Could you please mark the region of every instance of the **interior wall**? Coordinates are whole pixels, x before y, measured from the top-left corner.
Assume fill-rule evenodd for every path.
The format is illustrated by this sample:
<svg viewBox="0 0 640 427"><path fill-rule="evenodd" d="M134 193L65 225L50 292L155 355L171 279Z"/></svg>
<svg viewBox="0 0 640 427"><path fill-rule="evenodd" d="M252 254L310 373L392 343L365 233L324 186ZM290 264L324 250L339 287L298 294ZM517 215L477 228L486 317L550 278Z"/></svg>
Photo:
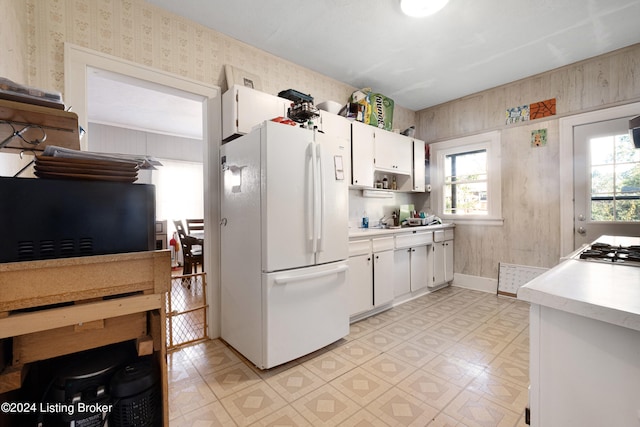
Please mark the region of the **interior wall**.
<svg viewBox="0 0 640 427"><path fill-rule="evenodd" d="M294 64L238 41L140 0L120 0L106 1L84 0L26 0L29 41L27 47L29 67L28 76L31 85L64 92L64 42L68 42L206 83L226 88L224 64L232 65L260 77L263 91L272 94L291 88L313 95L317 102L332 100L342 103L346 101L355 88ZM397 105L394 112L394 127L402 129L415 124L415 112ZM0 0L16 3L23 0Z"/></svg>
<svg viewBox="0 0 640 427"><path fill-rule="evenodd" d="M0 62L0 77L5 77L19 84L27 84L27 8L26 3L22 0L0 0L0 16L2 16L2 25L0 25L0 52L2 52L2 59Z"/></svg>
<svg viewBox="0 0 640 427"><path fill-rule="evenodd" d="M597 57L417 112L417 137L430 143L493 130L501 130L502 202L504 226L457 225L456 236L454 270L458 273L497 279L500 262L542 267L551 267L558 263L560 256L565 255L560 253L560 143L568 143L559 139L559 118L575 114L638 101L640 97L640 43L632 46ZM542 119L505 126L506 109L556 98L557 115L547 119ZM540 147L531 145L531 131L547 128L547 145Z"/></svg>

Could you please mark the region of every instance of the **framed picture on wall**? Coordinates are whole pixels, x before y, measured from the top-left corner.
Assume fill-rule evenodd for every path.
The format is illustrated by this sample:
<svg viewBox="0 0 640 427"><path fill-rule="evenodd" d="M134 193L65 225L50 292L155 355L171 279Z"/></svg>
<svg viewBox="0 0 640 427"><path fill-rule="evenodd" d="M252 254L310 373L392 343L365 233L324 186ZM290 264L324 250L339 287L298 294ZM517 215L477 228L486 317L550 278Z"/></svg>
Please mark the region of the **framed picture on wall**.
<svg viewBox="0 0 640 427"><path fill-rule="evenodd" d="M240 85L258 90L262 90L262 86L260 77L258 75L250 73L233 66L229 65L225 65L225 74L227 86L227 89L231 88L234 85Z"/></svg>

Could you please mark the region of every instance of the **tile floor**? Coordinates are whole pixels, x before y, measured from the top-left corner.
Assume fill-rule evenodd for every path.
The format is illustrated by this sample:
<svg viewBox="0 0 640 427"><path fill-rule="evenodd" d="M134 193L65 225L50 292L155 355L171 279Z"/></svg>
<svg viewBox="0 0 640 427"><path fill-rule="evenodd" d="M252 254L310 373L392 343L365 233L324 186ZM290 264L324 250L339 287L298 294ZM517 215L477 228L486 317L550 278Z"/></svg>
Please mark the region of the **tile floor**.
<svg viewBox="0 0 640 427"><path fill-rule="evenodd" d="M220 340L207 341L169 354L169 398L170 426L338 426L523 427L527 400L529 343L528 328L529 304L514 299L455 287L448 287L351 325L350 335L320 351L268 371L260 371Z"/></svg>

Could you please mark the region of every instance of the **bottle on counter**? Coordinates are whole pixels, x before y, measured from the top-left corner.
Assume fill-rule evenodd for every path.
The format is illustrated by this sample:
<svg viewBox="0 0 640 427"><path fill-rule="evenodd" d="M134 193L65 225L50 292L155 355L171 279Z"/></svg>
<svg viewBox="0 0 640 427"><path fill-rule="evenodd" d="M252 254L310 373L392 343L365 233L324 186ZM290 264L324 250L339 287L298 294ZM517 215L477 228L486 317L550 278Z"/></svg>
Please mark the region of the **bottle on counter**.
<svg viewBox="0 0 640 427"><path fill-rule="evenodd" d="M369 219L365 211L364 213L363 211L362 224L362 228L367 229L369 226Z"/></svg>
<svg viewBox="0 0 640 427"><path fill-rule="evenodd" d="M382 180L382 188L384 189L388 189L389 187L389 182L387 176L385 175Z"/></svg>
<svg viewBox="0 0 640 427"><path fill-rule="evenodd" d="M396 175L392 176L391 189L393 190L397 190L397 186Z"/></svg>

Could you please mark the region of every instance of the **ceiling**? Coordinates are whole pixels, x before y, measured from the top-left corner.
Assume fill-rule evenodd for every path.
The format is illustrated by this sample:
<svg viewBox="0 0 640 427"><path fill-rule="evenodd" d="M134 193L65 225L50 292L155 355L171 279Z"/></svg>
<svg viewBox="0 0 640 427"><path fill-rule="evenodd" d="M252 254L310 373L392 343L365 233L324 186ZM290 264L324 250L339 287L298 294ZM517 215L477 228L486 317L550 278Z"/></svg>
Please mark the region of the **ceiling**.
<svg viewBox="0 0 640 427"><path fill-rule="evenodd" d="M151 3L272 54L357 88L368 87L393 99L398 105L415 111L608 52L640 42L640 0L452 0L438 14L424 18L410 18L401 13L398 0L325 0L321 1L275 0L266 1L256 0L146 0Z"/></svg>

